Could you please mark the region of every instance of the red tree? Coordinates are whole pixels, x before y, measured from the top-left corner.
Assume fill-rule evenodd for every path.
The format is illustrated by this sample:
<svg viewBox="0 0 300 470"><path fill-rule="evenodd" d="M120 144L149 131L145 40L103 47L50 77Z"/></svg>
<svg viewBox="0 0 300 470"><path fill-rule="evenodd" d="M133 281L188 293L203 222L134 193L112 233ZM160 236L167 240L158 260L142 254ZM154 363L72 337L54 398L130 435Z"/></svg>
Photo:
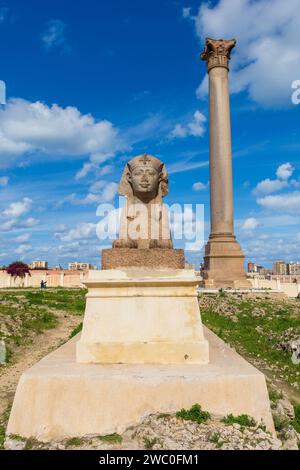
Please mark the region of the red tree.
<svg viewBox="0 0 300 470"><path fill-rule="evenodd" d="M6 268L6 272L15 278L20 277L20 278L24 278L26 273L28 273L30 276L30 270L28 265L27 264L20 261L16 261L12 263Z"/></svg>

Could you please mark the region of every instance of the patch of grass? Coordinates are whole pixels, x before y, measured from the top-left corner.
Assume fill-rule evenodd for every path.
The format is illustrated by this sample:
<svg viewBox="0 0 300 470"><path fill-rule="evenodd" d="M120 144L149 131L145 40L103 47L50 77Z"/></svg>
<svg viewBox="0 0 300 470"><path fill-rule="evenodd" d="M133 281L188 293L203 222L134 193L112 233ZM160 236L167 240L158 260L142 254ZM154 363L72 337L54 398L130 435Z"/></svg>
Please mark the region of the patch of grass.
<svg viewBox="0 0 300 470"><path fill-rule="evenodd" d="M0 425L0 449L4 449L5 433L5 427L2 425Z"/></svg>
<svg viewBox="0 0 300 470"><path fill-rule="evenodd" d="M41 310L36 310L33 314L31 318L26 319L23 324L24 328L31 330L38 334L42 333L45 329L51 329L56 327L58 322L56 316L51 312L50 312L45 309L39 309Z"/></svg>
<svg viewBox="0 0 300 470"><path fill-rule="evenodd" d="M0 335L0 339L4 339L8 354L7 363L13 362L14 358L14 354L20 346L26 345L33 340L34 336L57 326L59 317L63 315L73 315L80 316L84 313L86 289L69 289L49 288L45 291L41 291L37 288L25 289L9 292L0 292L0 324L5 326Z"/></svg>
<svg viewBox="0 0 300 470"><path fill-rule="evenodd" d="M225 296L220 296L220 293L207 295L202 294L199 300L203 323L248 360L259 367L258 360L264 370L270 370L270 375L280 379L299 391L299 377L297 373L299 367L291 362L291 352L278 349L277 344L281 342L285 331L292 328L296 336L300 336L300 303L292 300L274 300L262 297L245 299L239 298L233 294L226 292ZM276 400L276 393L272 396ZM233 314L231 319L231 311Z"/></svg>
<svg viewBox="0 0 300 470"><path fill-rule="evenodd" d="M273 390L272 389L268 391L269 395L270 402L271 401L275 403L280 399L283 398L282 392L281 391Z"/></svg>
<svg viewBox="0 0 300 470"><path fill-rule="evenodd" d="M231 414L230 414L226 416L221 420L227 425L238 424L244 427L255 427L257 424L255 420L251 417L246 414L238 415L240 416L235 416Z"/></svg>
<svg viewBox="0 0 300 470"><path fill-rule="evenodd" d="M116 433L112 433L114 434L110 434L102 436L98 436L99 439L104 442L111 444L121 444L123 440L122 436Z"/></svg>
<svg viewBox="0 0 300 470"><path fill-rule="evenodd" d="M289 420L282 418L276 415L272 417L274 418L273 419L275 430L279 432L281 431L289 425Z"/></svg>
<svg viewBox="0 0 300 470"><path fill-rule="evenodd" d="M294 409L295 417L292 421L292 425L297 432L300 433L300 405L298 404L299 405L294 405Z"/></svg>
<svg viewBox="0 0 300 470"><path fill-rule="evenodd" d="M182 409L176 413L176 417L179 418L196 422L200 424L210 419L210 413L205 411L202 411L201 407L199 404L195 404L188 410Z"/></svg>
<svg viewBox="0 0 300 470"><path fill-rule="evenodd" d="M210 438L210 442L217 444L219 441L220 437L220 433L218 432L214 432Z"/></svg>
<svg viewBox="0 0 300 470"><path fill-rule="evenodd" d="M149 450L153 448L156 443L158 443L158 439L156 438L151 438L153 439L146 437L144 437L144 443L145 449Z"/></svg>
<svg viewBox="0 0 300 470"><path fill-rule="evenodd" d="M41 443L36 439L32 437L26 440L26 442L24 450L31 450L35 448L39 448L44 445Z"/></svg>
<svg viewBox="0 0 300 470"><path fill-rule="evenodd" d="M83 443L83 439L76 437L75 437L68 439L66 442L66 447L73 446L79 446Z"/></svg>
<svg viewBox="0 0 300 470"><path fill-rule="evenodd" d="M75 336L82 330L83 324L82 322L74 328L69 337L69 339L73 338Z"/></svg>

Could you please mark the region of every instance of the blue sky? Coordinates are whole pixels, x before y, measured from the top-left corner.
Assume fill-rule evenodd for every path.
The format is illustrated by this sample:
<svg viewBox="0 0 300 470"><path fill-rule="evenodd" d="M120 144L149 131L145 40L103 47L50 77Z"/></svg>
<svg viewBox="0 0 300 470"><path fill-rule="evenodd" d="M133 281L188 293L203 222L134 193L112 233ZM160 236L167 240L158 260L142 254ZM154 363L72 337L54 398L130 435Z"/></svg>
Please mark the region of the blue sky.
<svg viewBox="0 0 300 470"><path fill-rule="evenodd" d="M248 259L269 267L274 259L299 260L300 236L300 138L299 127L300 105L291 104L292 82L300 79L299 33L300 29L299 0L290 0L283 10L280 0L221 0L208 3L193 0L179 1L95 1L23 1L0 2L0 30L1 78L7 85L7 105L0 110L0 265L19 259L29 262L35 259L47 259L51 265L83 260L99 265L101 245L95 234L96 210L100 202L117 202L116 190L125 161L131 157L146 152L163 159L170 173L168 203L205 204L205 237L209 232L208 107L206 66L198 59L206 36L237 37L237 45L232 55L230 76L235 218L235 231ZM191 259L200 260L201 252L191 253Z"/></svg>

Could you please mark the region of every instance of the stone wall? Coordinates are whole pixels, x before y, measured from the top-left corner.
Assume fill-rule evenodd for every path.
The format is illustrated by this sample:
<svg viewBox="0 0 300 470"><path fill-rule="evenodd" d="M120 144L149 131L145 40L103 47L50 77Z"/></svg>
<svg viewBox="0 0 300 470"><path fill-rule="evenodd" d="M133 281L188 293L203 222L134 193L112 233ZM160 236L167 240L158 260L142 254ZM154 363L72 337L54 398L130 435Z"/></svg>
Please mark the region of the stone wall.
<svg viewBox="0 0 300 470"><path fill-rule="evenodd" d="M276 279L271 280L255 278L249 278L253 287L256 288L262 288L280 291L280 292L284 292L287 296L293 298L297 297L300 292L300 284L298 283L292 283L282 282L279 280L274 280Z"/></svg>
<svg viewBox="0 0 300 470"><path fill-rule="evenodd" d="M63 270L59 271L53 270L30 270L30 276L28 275L23 279L17 278L15 279L5 272L7 271L0 270L0 288L34 287L39 287L42 280L47 282L47 287L65 287L70 288L74 287L76 288L83 287L83 283L87 276L88 271L73 271Z"/></svg>

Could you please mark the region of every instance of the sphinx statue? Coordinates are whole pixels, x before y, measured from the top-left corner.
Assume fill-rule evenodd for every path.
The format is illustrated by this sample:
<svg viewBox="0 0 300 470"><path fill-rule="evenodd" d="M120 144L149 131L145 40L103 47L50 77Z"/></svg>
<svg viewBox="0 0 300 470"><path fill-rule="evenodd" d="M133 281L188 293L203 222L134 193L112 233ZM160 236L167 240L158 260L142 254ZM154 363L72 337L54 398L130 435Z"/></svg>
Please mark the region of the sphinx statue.
<svg viewBox="0 0 300 470"><path fill-rule="evenodd" d="M168 192L168 175L164 163L155 157L145 154L131 159L125 166L121 179L118 192L127 198L125 206L122 210L120 224L119 239L113 242L113 248L128 248L149 249L153 248L168 249L173 249L171 238L167 207L163 204L162 199Z"/></svg>

